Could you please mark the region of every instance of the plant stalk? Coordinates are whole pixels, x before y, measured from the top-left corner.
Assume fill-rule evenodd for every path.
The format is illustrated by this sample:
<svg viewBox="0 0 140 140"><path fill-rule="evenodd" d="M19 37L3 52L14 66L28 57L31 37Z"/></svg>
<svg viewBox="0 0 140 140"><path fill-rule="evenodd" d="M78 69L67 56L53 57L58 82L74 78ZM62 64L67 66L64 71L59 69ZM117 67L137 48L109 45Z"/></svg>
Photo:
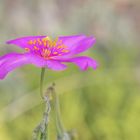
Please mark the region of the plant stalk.
<svg viewBox="0 0 140 140"><path fill-rule="evenodd" d="M40 94L42 99L44 99L43 92L43 85L45 73L45 68L42 68L41 70L40 83Z"/></svg>

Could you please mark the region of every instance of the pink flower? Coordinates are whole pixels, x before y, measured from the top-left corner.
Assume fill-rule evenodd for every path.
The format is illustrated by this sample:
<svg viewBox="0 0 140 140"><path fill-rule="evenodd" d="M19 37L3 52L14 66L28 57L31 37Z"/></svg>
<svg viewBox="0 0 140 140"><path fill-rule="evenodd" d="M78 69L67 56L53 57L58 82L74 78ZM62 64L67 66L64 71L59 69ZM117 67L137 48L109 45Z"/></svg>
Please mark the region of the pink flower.
<svg viewBox="0 0 140 140"><path fill-rule="evenodd" d="M62 36L58 37L55 41L53 41L47 36L29 36L20 38L13 40L7 41L7 44L13 44L18 46L26 50L24 53L10 53L0 57L0 79L2 79L11 71L18 67L20 67L26 64L32 64L38 67L45 68L45 67L56 71L60 71L65 69L68 67L63 63L67 62L71 62L74 63L78 66L79 66L81 70L85 70L89 67L91 67L95 70L97 66L97 62L91 58L90 58L86 56L75 56L78 54L85 51L94 45L95 41L96 41L94 37L87 37L84 35L75 35L73 36Z"/></svg>

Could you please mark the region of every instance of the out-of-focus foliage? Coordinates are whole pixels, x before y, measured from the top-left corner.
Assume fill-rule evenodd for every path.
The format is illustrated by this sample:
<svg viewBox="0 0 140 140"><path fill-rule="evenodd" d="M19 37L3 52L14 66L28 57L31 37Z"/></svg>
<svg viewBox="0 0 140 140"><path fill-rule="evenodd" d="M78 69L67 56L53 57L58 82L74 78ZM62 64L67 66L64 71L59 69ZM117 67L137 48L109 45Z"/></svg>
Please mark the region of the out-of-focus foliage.
<svg viewBox="0 0 140 140"><path fill-rule="evenodd" d="M19 36L32 35L40 35L45 34L54 37L58 35L67 35L84 33L88 35L92 34L96 36L97 40L96 46L92 48L85 54L91 56L99 62L100 66L96 71L90 70L80 73L76 66L70 64L68 69L63 72L55 72L48 70L45 78L46 87L55 80L57 93L60 94L61 113L63 122L67 130L73 130L78 140L139 140L140 138L140 82L140 66L139 62L140 56L139 46L140 20L139 14L140 10L140 2L137 0L132 1L126 0L70 0L0 0L0 55L12 51L21 51L18 47L12 46L8 46L4 44L5 40L11 39ZM43 106L38 91L40 70L32 66L26 66L9 74L7 78L0 82L0 140L27 140L31 139L32 131L41 118L43 110ZM54 126L54 118L50 117L50 138L55 139L55 135L56 131Z"/></svg>

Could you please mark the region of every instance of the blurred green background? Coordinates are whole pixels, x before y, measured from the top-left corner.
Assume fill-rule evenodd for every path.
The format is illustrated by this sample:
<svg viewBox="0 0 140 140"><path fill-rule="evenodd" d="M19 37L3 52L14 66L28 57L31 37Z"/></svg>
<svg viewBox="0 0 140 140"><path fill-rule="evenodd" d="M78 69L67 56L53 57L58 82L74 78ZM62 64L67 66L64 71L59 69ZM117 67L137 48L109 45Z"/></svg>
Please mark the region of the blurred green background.
<svg viewBox="0 0 140 140"><path fill-rule="evenodd" d="M76 134L76 139L83 140L140 140L140 60L140 50L139 46L140 28L140 0L0 0L0 56L8 52L16 51L21 52L22 50L15 46L6 45L4 41L22 36L33 35L48 35L54 37L61 35L67 35L80 34L93 35L96 37L97 41L96 45L85 53L84 54L92 57L98 61L100 65L96 72L90 69L85 72L81 72L77 67L72 64L69 64L69 68L63 72L55 72L50 70L46 71L45 84L46 89L52 82L56 82L56 90L60 97L61 113L63 123L66 129L74 131ZM39 92L39 83L40 69L30 65L18 69L8 75L4 80L0 81L0 140L30 140L32 136L32 131L42 117L43 107ZM55 134L54 119L50 116L50 138L55 140Z"/></svg>

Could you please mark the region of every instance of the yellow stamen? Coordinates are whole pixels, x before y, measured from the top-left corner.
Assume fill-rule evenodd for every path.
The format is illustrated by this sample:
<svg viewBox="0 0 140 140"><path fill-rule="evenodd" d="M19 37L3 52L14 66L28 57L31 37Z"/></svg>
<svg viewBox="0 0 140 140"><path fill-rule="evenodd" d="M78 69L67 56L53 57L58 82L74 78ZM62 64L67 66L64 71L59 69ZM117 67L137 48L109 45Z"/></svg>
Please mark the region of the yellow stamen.
<svg viewBox="0 0 140 140"><path fill-rule="evenodd" d="M25 48L26 51L30 51L30 49L29 48Z"/></svg>
<svg viewBox="0 0 140 140"><path fill-rule="evenodd" d="M45 41L44 40L43 44L46 48L47 45L47 42Z"/></svg>
<svg viewBox="0 0 140 140"><path fill-rule="evenodd" d="M68 50L63 49L64 50L60 51L66 53L70 51Z"/></svg>
<svg viewBox="0 0 140 140"><path fill-rule="evenodd" d="M42 45L42 43L40 39L38 37L37 42L40 44L38 45Z"/></svg>
<svg viewBox="0 0 140 140"><path fill-rule="evenodd" d="M52 45L53 47L56 46L56 42L54 41L52 41Z"/></svg>
<svg viewBox="0 0 140 140"><path fill-rule="evenodd" d="M48 40L48 46L51 47L52 47L52 41Z"/></svg>
<svg viewBox="0 0 140 140"><path fill-rule="evenodd" d="M43 55L45 56L49 56L51 52L50 50L43 50Z"/></svg>
<svg viewBox="0 0 140 140"><path fill-rule="evenodd" d="M36 46L32 47L35 49L33 50L38 50L40 49Z"/></svg>
<svg viewBox="0 0 140 140"><path fill-rule="evenodd" d="M35 39L32 44L34 44L35 45L37 41Z"/></svg>
<svg viewBox="0 0 140 140"><path fill-rule="evenodd" d="M64 48L62 47L64 46L60 45L56 47L58 48L56 49L59 49Z"/></svg>
<svg viewBox="0 0 140 140"><path fill-rule="evenodd" d="M58 52L53 52L53 54L58 54Z"/></svg>
<svg viewBox="0 0 140 140"><path fill-rule="evenodd" d="M44 56L45 55L48 53L48 50L43 49Z"/></svg>
<svg viewBox="0 0 140 140"><path fill-rule="evenodd" d="M64 49L69 48L63 44L63 46L62 44L63 48L66 48Z"/></svg>
<svg viewBox="0 0 140 140"><path fill-rule="evenodd" d="M49 51L48 49L47 56L49 56L51 52L50 49Z"/></svg>
<svg viewBox="0 0 140 140"><path fill-rule="evenodd" d="M33 43L33 41L31 40L27 43L30 45L34 44Z"/></svg>

